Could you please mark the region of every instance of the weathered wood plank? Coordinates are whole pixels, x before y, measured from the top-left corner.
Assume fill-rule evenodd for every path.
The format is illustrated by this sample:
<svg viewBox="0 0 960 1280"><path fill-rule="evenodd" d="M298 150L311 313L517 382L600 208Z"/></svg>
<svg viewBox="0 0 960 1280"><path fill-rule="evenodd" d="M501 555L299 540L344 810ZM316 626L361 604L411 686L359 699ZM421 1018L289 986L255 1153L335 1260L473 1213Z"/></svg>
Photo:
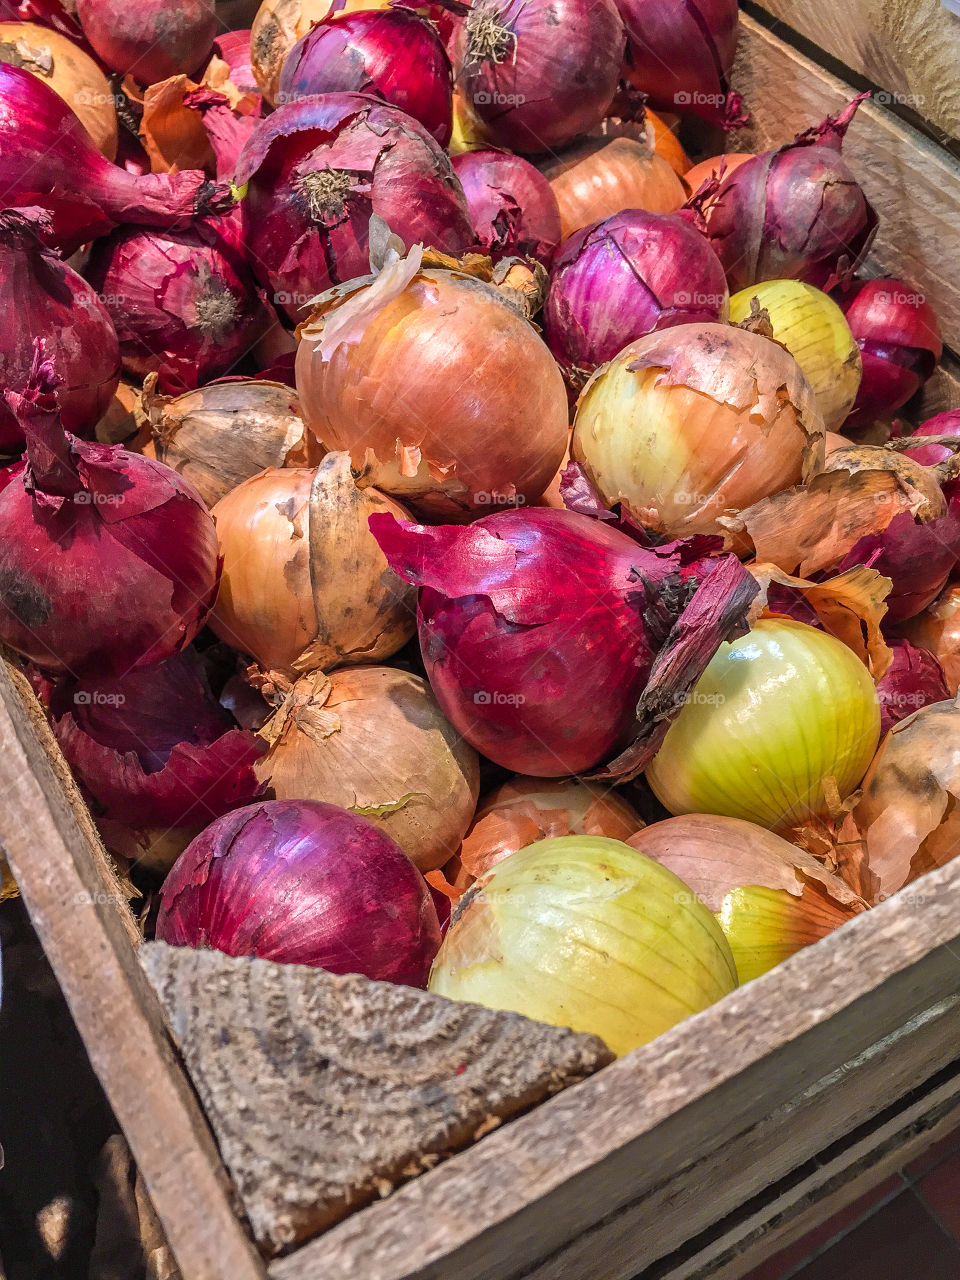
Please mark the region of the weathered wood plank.
<svg viewBox="0 0 960 1280"><path fill-rule="evenodd" d="M204 1118L171 1046L160 1007L140 966L133 938L137 930L99 841L66 774L62 758L26 683L0 661L0 841L43 947L54 969L94 1067L127 1138L186 1280L261 1280L263 1269L233 1212L229 1184Z"/></svg>

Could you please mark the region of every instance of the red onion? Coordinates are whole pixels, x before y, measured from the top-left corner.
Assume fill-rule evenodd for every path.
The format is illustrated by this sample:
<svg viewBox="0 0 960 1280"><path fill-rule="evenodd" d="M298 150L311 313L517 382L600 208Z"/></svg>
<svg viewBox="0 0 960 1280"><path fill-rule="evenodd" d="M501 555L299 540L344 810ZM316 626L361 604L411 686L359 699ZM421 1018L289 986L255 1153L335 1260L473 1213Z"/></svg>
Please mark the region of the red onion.
<svg viewBox="0 0 960 1280"><path fill-rule="evenodd" d="M893 585L887 600L888 608L884 623L896 623L915 616L937 597L960 560L960 496L952 496L946 514L927 523L920 523L908 512L898 512L882 532L867 535L857 541L836 568L837 572L863 564L890 578Z"/></svg>
<svg viewBox="0 0 960 1280"><path fill-rule="evenodd" d="M836 278L855 269L868 249L876 227L876 215L840 152L841 142L859 103L866 94L854 99L842 113L799 135L793 142L745 161L726 178L707 206L707 236L725 268L731 293L758 282L776 279L797 279L827 289Z"/></svg>
<svg viewBox="0 0 960 1280"><path fill-rule="evenodd" d="M625 36L623 24L613 0L477 0L467 17L457 20L455 35L455 79L466 108L480 121L485 136L496 145L532 155L562 146L599 125L616 92L623 60Z"/></svg>
<svg viewBox="0 0 960 1280"><path fill-rule="evenodd" d="M158 664L131 672L115 680L94 679L58 685L52 700L55 734L75 777L93 797L105 817L138 829L150 826L201 828L222 813L253 800L261 789L252 767L266 747L255 734L240 729L212 695L200 659L191 648Z"/></svg>
<svg viewBox="0 0 960 1280"><path fill-rule="evenodd" d="M463 188L479 247L494 259L518 254L536 258L548 266L561 240L561 221L558 203L548 180L532 165L522 157L494 150L476 150L455 155L452 159L453 169Z"/></svg>
<svg viewBox="0 0 960 1280"><path fill-rule="evenodd" d="M443 711L463 737L495 763L524 774L548 777L578 773L599 765L620 749L624 754L609 767L609 775L636 774L655 753L674 714L722 640L736 630L757 587L733 555L703 560L704 553L720 547L720 539L694 539L648 550L600 521L568 511L533 508L497 513L465 527L420 526L385 515L370 516L370 526L394 571L421 589L419 607L420 642L427 674Z"/></svg>
<svg viewBox="0 0 960 1280"><path fill-rule="evenodd" d="M741 95L730 92L728 79L736 51L738 27L738 0L616 0L627 32L626 73L633 85L647 95L651 108L684 114L690 113L729 129L745 124L749 118L741 112Z"/></svg>
<svg viewBox="0 0 960 1280"><path fill-rule="evenodd" d="M942 340L937 317L917 287L904 280L886 278L858 283L850 292L839 295L838 299L861 353L863 371L859 391L852 410L844 424L844 431L869 425L877 419L889 417L910 399L933 372L942 355Z"/></svg>
<svg viewBox="0 0 960 1280"><path fill-rule="evenodd" d="M254 114L258 117L262 115L262 97L252 68L251 47L251 32L248 28L219 33L213 47L214 54L227 63L230 70L230 82L241 92L255 100L256 108Z"/></svg>
<svg viewBox="0 0 960 1280"><path fill-rule="evenodd" d="M565 241L553 265L545 313L546 339L558 361L571 380L581 385L586 375L616 355L627 344L657 330L691 322L716 321L725 318L728 299L724 269L704 237L681 216L628 210L578 231Z"/></svg>
<svg viewBox="0 0 960 1280"><path fill-rule="evenodd" d="M885 735L891 727L923 706L946 700L950 697L943 671L938 661L931 653L914 645L905 639L889 639L887 643L893 655L892 663L876 686L881 709L881 735Z"/></svg>
<svg viewBox="0 0 960 1280"><path fill-rule="evenodd" d="M0 493L0 639L45 670L112 677L163 659L180 650L197 633L216 597L219 572L215 524L194 489L169 467L120 447L85 443L63 433L53 391L56 382L51 364L41 363L38 350L28 386L21 397L8 390L6 398L27 438L28 467Z"/></svg>
<svg viewBox="0 0 960 1280"><path fill-rule="evenodd" d="M78 44L85 44L83 33L75 17L64 6L63 0L4 0L0 0L0 20L5 21L21 20L44 26L67 36Z"/></svg>
<svg viewBox="0 0 960 1280"><path fill-rule="evenodd" d="M408 248L419 242L457 255L468 248L473 238L465 198L447 156L423 127L399 110L356 93L332 93L280 107L258 127L239 159L236 181L247 188L242 204L248 254L259 279L271 290L274 305L296 323L304 319L304 308L319 293L335 284L368 272L368 233L370 214L377 213Z"/></svg>
<svg viewBox="0 0 960 1280"><path fill-rule="evenodd" d="M312 965L336 973L361 973L373 979L423 987L440 941L440 925L428 886L398 845L366 819L329 804L304 800L261 802L217 819L182 853L164 884L156 937L171 944L216 949L231 955L252 955L277 962Z"/></svg>
<svg viewBox="0 0 960 1280"><path fill-rule="evenodd" d="M942 412L932 417L916 428L911 434L916 437L941 435L954 437L960 440L960 408ZM915 448L904 450L904 455L923 465L933 466L954 456L956 450L942 444L922 444ZM945 492L951 493L957 482L949 482L944 486Z"/></svg>
<svg viewBox="0 0 960 1280"><path fill-rule="evenodd" d="M220 236L222 220L204 220L185 231L120 230L96 244L87 271L88 279L101 296L116 326L124 370L141 378L153 371L158 372L160 390L169 395L192 389L227 372L251 348L266 327L269 319L243 256Z"/></svg>
<svg viewBox="0 0 960 1280"><path fill-rule="evenodd" d="M109 68L123 76L130 74L141 84L150 85L179 74L192 75L208 59L218 27L214 6L207 0L76 0L76 10L84 35L96 53Z"/></svg>
<svg viewBox="0 0 960 1280"><path fill-rule="evenodd" d="M294 46L284 61L274 105L278 106L310 96L334 92L357 92L381 99L417 120L444 148L450 141L452 126L452 74L449 58L433 25L409 9L399 8L333 13L315 24Z"/></svg>
<svg viewBox="0 0 960 1280"><path fill-rule="evenodd" d="M254 115L241 115L232 110L227 99L223 94L209 89L200 88L185 92L183 100L184 107L198 111L216 161L216 175L218 180L228 182L233 179L241 152L259 124L259 117ZM233 210L231 216L236 214L239 227L239 210Z"/></svg>
<svg viewBox="0 0 960 1280"><path fill-rule="evenodd" d="M0 392L22 388L29 377L34 357L34 338L42 338L51 354L51 364L60 384L58 398L64 427L75 434L90 435L105 411L119 382L120 358L116 334L108 311L82 278L41 243L35 232L35 223L12 209L0 213L0 305L9 317L15 317L0 340ZM25 439L14 415L0 399L0 453L22 449Z"/></svg>
<svg viewBox="0 0 960 1280"><path fill-rule="evenodd" d="M53 90L27 71L0 63L0 182L6 207L26 207L47 211L52 224L41 237L68 257L83 244L124 222L163 227L185 226L201 213L229 209L233 199L226 189L213 186L200 171L136 176L106 160L95 148L79 121Z"/></svg>

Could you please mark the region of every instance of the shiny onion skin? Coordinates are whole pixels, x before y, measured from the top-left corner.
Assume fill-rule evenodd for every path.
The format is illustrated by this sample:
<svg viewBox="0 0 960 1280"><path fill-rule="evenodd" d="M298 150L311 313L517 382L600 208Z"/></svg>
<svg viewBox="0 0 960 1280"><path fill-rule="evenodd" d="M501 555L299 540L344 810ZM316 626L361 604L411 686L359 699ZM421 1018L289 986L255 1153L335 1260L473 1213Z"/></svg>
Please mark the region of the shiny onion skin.
<svg viewBox="0 0 960 1280"><path fill-rule="evenodd" d="M330 448L348 450L357 468L374 458L371 481L432 519L457 518L507 505L531 503L547 488L563 457L568 435L568 399L558 367L536 330L493 286L456 271L419 269L414 256L375 277L359 281L346 298L327 300L302 330L296 365L296 380L306 424ZM353 307L358 324L348 326L347 341L328 339L328 328L345 324Z"/></svg>
<svg viewBox="0 0 960 1280"><path fill-rule="evenodd" d="M94 60L72 40L53 30L32 23L0 21L0 62L22 68L46 82L77 116L99 152L110 162L116 158L118 140L118 121L109 82Z"/></svg>
<svg viewBox="0 0 960 1280"><path fill-rule="evenodd" d="M581 385L599 365L613 359L627 344L652 332L682 324L724 320L729 299L723 269L704 237L682 217L630 209L579 231L565 241L553 265L544 316L547 341L563 371L575 385Z"/></svg>
<svg viewBox="0 0 960 1280"><path fill-rule="evenodd" d="M34 339L43 339L59 384L57 393L63 426L74 434L91 435L117 388L120 371L120 353L110 313L84 280L36 237L36 222L11 209L0 213L0 306L17 321L7 326L0 342L0 453L12 453L23 447L25 439L16 417L1 396L4 391L18 391L25 386L34 362Z"/></svg>
<svg viewBox="0 0 960 1280"><path fill-rule="evenodd" d="M418 242L454 255L467 249L474 238L466 202L447 156L424 128L399 110L357 93L332 93L282 106L259 126L241 153L235 181L247 190L242 202L244 233L252 267L278 310L296 323L305 319L311 299L332 285L363 275L369 270L368 232L371 213L379 215L408 248Z"/></svg>
<svg viewBox="0 0 960 1280"><path fill-rule="evenodd" d="M581 464L608 507L620 502L645 526L674 537L723 532L716 519L798 482L822 457L823 423L812 391L793 357L776 343L757 334L727 325L704 323L677 326L633 342L593 375L579 399L570 456Z"/></svg>
<svg viewBox="0 0 960 1280"><path fill-rule="evenodd" d="M334 92L357 92L380 99L413 117L445 148L450 141L452 126L452 71L449 58L433 25L410 9L398 8L331 13L311 28L294 46L284 62L274 103L276 107L312 95Z"/></svg>
<svg viewBox="0 0 960 1280"><path fill-rule="evenodd" d="M219 26L214 7L206 0L76 0L77 15L87 40L104 63L121 76L131 75L141 84L150 85L180 74L193 75L208 58Z"/></svg>
<svg viewBox="0 0 960 1280"><path fill-rule="evenodd" d="M625 34L614 0L478 0L466 17L457 20L454 47L455 79L467 111L476 117L492 144L525 154L541 154L563 146L600 124L615 94L623 58Z"/></svg>
<svg viewBox="0 0 960 1280"><path fill-rule="evenodd" d="M250 35L251 64L257 82L266 101L273 106L278 92L280 75L286 58L297 42L307 34L313 25L322 20L335 10L334 0L263 0L253 20ZM347 0L336 11L351 12L358 10L385 8L387 2L380 3L375 0Z"/></svg>
<svg viewBox="0 0 960 1280"><path fill-rule="evenodd" d="M885 278L863 282L837 296L861 353L863 372L859 393L845 425L845 431L866 427L879 418L889 418L913 396L934 371L942 355L941 331L936 315L917 286L899 279Z"/></svg>
<svg viewBox="0 0 960 1280"><path fill-rule="evenodd" d="M546 178L523 157L488 149L480 149L452 156L453 169L463 188L476 236L477 247L496 261L504 256L521 255L535 258L549 267L561 239L560 213L556 198Z"/></svg>
<svg viewBox="0 0 960 1280"><path fill-rule="evenodd" d="M737 47L738 9L736 0L616 0L627 32L626 73L632 84L646 95L653 109L698 116L729 129L745 123L748 117L742 113L740 95L731 93L728 79Z"/></svg>
<svg viewBox="0 0 960 1280"><path fill-rule="evenodd" d="M834 778L842 799L858 785L877 747L881 708L868 670L845 645L825 632L798 622L778 617L759 620L747 636L721 646L668 732L662 748L646 770L646 778L657 797L672 814L709 813L741 818L770 829L786 831L826 812L823 779Z"/></svg>
<svg viewBox="0 0 960 1280"><path fill-rule="evenodd" d="M163 227L185 226L205 212L222 212L233 203L228 190L214 186L201 171L135 175L105 159L92 142L79 120L50 87L23 69L0 64L0 174L6 207L24 207L45 212L50 220L41 237L68 257L85 243L123 223Z"/></svg>
<svg viewBox="0 0 960 1280"><path fill-rule="evenodd" d="M437 913L424 879L397 845L366 819L328 804L302 800L261 802L220 817L190 844L173 868L164 884L156 938L173 945L215 949L230 955L251 955L279 963L311 965L335 973L361 973L372 979L423 987L441 938Z"/></svg>
<svg viewBox="0 0 960 1280"><path fill-rule="evenodd" d="M196 492L168 467L117 446L87 444L63 432L52 393L56 380L50 365L36 362L23 397L7 391L7 404L17 415L28 440L28 467L0 493L0 638L45 671L113 677L169 657L190 642L203 624L217 592L219 571L214 523Z"/></svg>
<svg viewBox="0 0 960 1280"><path fill-rule="evenodd" d="M370 525L393 570L419 589L419 634L425 669L443 712L464 738L495 763L521 773L555 778L596 768L621 751L604 772L610 776L635 775L657 747L687 687L695 681L723 637L739 627L757 586L735 558L701 559L717 543L697 541L649 550L601 521L567 511L535 508L497 513L467 526L418 526L383 515L371 517Z"/></svg>
<svg viewBox="0 0 960 1280"><path fill-rule="evenodd" d="M952 695L946 684L944 671L934 654L913 644L907 639L890 638L887 642L893 654L891 665L876 686L881 708L881 737L896 724L923 706L948 699Z"/></svg>
<svg viewBox="0 0 960 1280"><path fill-rule="evenodd" d="M495 866L482 884L468 891L458 904L430 975L429 989L439 995L520 1013L537 1020L599 1035L614 1053L623 1055L721 998L737 986L735 963L719 924L671 871L619 841L596 837L568 836L534 843Z"/></svg>
<svg viewBox="0 0 960 1280"><path fill-rule="evenodd" d="M916 437L936 435L952 436L960 440L960 409L951 409L935 415L916 428L911 434ZM925 444L920 440L917 447L905 450L904 454L923 465L932 466L951 458L955 451L947 445L937 444Z"/></svg>
<svg viewBox="0 0 960 1280"><path fill-rule="evenodd" d="M628 137L618 137L609 141L592 139L539 166L549 180L560 210L562 235L564 240L580 229L629 209L641 209L656 213L673 213L683 206L686 197L683 183L664 157L642 143Z"/></svg>

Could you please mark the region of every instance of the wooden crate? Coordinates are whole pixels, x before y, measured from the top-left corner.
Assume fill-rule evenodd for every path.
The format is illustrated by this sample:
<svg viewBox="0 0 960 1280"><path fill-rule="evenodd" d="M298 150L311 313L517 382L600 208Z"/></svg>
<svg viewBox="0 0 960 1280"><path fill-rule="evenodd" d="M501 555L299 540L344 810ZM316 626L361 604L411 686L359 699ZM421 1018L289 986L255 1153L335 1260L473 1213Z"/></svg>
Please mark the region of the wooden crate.
<svg viewBox="0 0 960 1280"><path fill-rule="evenodd" d="M960 861L933 874L694 1018L535 1109L282 1258L267 1262L258 1254L235 1213L230 1183L205 1118L168 1035L162 1011L138 961L139 933L91 822L32 694L17 670L0 663L0 842L187 1280L626 1280L641 1273L650 1280L733 1278L884 1176L960 1118ZM909 272L923 284L953 345L960 348L960 296L950 252L960 219L960 167L880 107L867 105L849 134L848 152L888 225L876 248L880 266ZM737 80L754 110L753 144L780 139L843 104L850 89L745 17ZM930 388L929 407L960 404L959 385L947 372Z"/></svg>

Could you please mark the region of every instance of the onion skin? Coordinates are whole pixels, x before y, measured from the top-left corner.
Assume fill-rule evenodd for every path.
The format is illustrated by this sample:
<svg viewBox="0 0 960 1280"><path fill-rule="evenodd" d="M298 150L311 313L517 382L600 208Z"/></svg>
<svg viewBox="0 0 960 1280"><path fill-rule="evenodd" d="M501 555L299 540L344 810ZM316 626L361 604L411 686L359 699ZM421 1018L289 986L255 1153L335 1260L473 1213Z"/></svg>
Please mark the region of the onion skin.
<svg viewBox="0 0 960 1280"><path fill-rule="evenodd" d="M325 801L367 818L402 848L421 873L434 870L446 863L457 850L475 810L479 788L479 762L475 751L459 737L444 717L428 684L416 675L386 667L361 666L324 675L315 673L296 682L277 714L259 731L270 747L255 771L281 801L304 798Z"/></svg>
<svg viewBox="0 0 960 1280"><path fill-rule="evenodd" d="M262 114L262 97L252 68L251 33L249 29L219 32L214 44L214 54L227 63L230 71L230 80L237 90L253 99L254 113L259 118Z"/></svg>
<svg viewBox="0 0 960 1280"><path fill-rule="evenodd" d="M417 120L445 148L450 142L452 126L452 72L449 58L434 27L411 10L395 8L328 14L296 43L284 61L274 102L277 107L307 96L335 92L355 92L379 98Z"/></svg>
<svg viewBox="0 0 960 1280"><path fill-rule="evenodd" d="M916 428L911 434L916 437L935 435L953 436L960 440L960 409L952 409L935 415ZM955 450L946 445L934 444L924 444L920 441L917 448L904 450L904 455L925 466L933 466L954 456ZM945 492L952 491L952 481L945 488Z"/></svg>
<svg viewBox="0 0 960 1280"><path fill-rule="evenodd" d="M90 435L107 408L119 382L120 356L115 330L107 308L79 275L42 244L35 233L37 224L12 209L0 213L0 303L17 319L0 342L0 452L12 452L24 447L24 436L15 416L1 397L4 390L18 391L28 380L33 363L35 338L41 338L50 352L51 365L59 381L58 402L64 427L75 434Z"/></svg>
<svg viewBox="0 0 960 1280"><path fill-rule="evenodd" d="M447 156L427 131L401 111L359 94L333 93L283 106L262 122L242 151L235 180L247 190L242 202L244 235L252 267L277 308L295 323L305 318L304 309L317 294L334 284L361 276L369 270L368 230L371 212L383 218L408 248L418 242L456 255L468 248L473 238L466 202Z"/></svg>
<svg viewBox="0 0 960 1280"><path fill-rule="evenodd" d="M892 663L876 687L881 708L881 738L892 727L921 707L948 699L951 695L946 683L944 672L933 653L917 647L908 640L895 638L888 641L893 657Z"/></svg>
<svg viewBox="0 0 960 1280"><path fill-rule="evenodd" d="M301 800L262 802L221 817L194 840L174 866L164 885L156 937L173 945L207 947L232 955L251 955L279 963L311 965L335 973L361 973L372 979L423 987L440 939L439 921L426 883L396 844L365 819L330 805Z"/></svg>
<svg viewBox="0 0 960 1280"><path fill-rule="evenodd" d="M116 158L118 140L118 123L110 84L96 63L74 41L55 31L29 22L0 22L0 62L20 67L45 81L78 117L98 151L110 162Z"/></svg>
<svg viewBox="0 0 960 1280"><path fill-rule="evenodd" d="M273 106L278 91L281 72L286 58L296 43L307 34L313 25L328 16L333 10L333 0L263 0L252 23L250 44L252 69L266 102ZM347 0L340 11L345 12L386 7L368 0Z"/></svg>
<svg viewBox="0 0 960 1280"><path fill-rule="evenodd" d="M540 154L563 146L600 123L615 94L624 54L624 25L612 0L478 0L467 17L456 20L454 66L456 83L467 110L477 118L493 144L525 154Z"/></svg>
<svg viewBox="0 0 960 1280"><path fill-rule="evenodd" d="M628 210L579 231L565 241L552 269L545 313L546 339L561 368L574 385L580 385L599 365L613 359L627 344L652 332L683 324L717 321L726 317L728 297L723 269L701 234L680 216Z"/></svg>
<svg viewBox="0 0 960 1280"><path fill-rule="evenodd" d="M589 141L552 161L541 165L541 171L548 177L560 210L562 235L565 240L579 230L629 209L641 209L654 213L670 213L681 209L686 199L683 184L664 157L648 147L630 138L616 138L610 141Z"/></svg>
<svg viewBox="0 0 960 1280"><path fill-rule="evenodd" d="M924 610L902 624L898 629L908 640L933 656L942 669L949 696L955 697L960 687L960 586L949 585L937 599Z"/></svg>
<svg viewBox="0 0 960 1280"><path fill-rule="evenodd" d="M142 84L150 85L179 74L192 75L209 57L218 28L214 7L205 0L137 0L134 5L122 0L76 0L77 14L85 36L96 53L112 70L123 76L131 75Z"/></svg>
<svg viewBox="0 0 960 1280"><path fill-rule="evenodd" d="M504 860L460 900L431 973L428 989L440 995L517 1012L544 1022L599 1035L619 1056L653 1039L690 1014L704 1009L736 987L736 966L718 923L669 870L620 842L596 837L573 836L537 842Z"/></svg>
<svg viewBox="0 0 960 1280"><path fill-rule="evenodd" d="M685 186L691 195L696 193L705 182L713 178L718 178L722 166L724 178L728 177L746 161L753 158L754 153L744 152L729 152L701 161L687 169L682 175Z"/></svg>
<svg viewBox="0 0 960 1280"><path fill-rule="evenodd" d="M783 618L760 619L747 637L722 646L667 734L663 747L645 773L657 797L672 814L709 813L741 818L773 830L788 831L825 811L824 778L834 778L842 798L856 787L870 763L879 737L880 709L874 685L864 665L837 639L812 627Z"/></svg>
<svg viewBox="0 0 960 1280"><path fill-rule="evenodd" d="M505 256L522 255L535 258L548 267L561 241L561 224L558 204L549 183L543 175L522 157L486 148L455 155L452 160L454 172L462 185L475 232L478 247L496 261Z"/></svg>

